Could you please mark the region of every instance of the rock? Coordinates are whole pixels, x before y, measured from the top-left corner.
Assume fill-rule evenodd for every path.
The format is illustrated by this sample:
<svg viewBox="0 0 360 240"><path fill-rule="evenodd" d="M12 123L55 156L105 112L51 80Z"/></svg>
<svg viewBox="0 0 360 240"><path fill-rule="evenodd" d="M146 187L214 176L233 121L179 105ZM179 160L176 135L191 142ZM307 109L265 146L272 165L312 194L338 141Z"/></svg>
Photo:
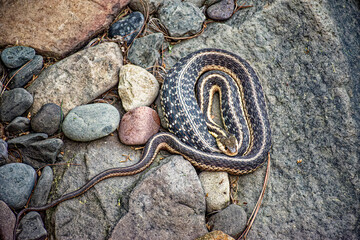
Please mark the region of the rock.
<svg viewBox="0 0 360 240"><path fill-rule="evenodd" d="M235 6L234 0L223 0L219 2L210 6L207 10L206 12L209 18L216 20L226 20L230 18L232 16Z"/></svg>
<svg viewBox="0 0 360 240"><path fill-rule="evenodd" d="M96 104L91 104L79 106L70 111L63 123L62 128L65 135L69 138L75 141L90 141L104 137L115 131L119 124L120 120L120 115L117 109L110 104L100 103L94 103Z"/></svg>
<svg viewBox="0 0 360 240"><path fill-rule="evenodd" d="M200 8L204 5L205 0L184 0L184 2L187 2L191 3L197 7Z"/></svg>
<svg viewBox="0 0 360 240"><path fill-rule="evenodd" d="M119 36L123 37L124 41L126 41L128 46L130 45L141 29L144 23L144 17L142 13L140 12L132 12L127 16L121 19L112 25L109 29L109 30L108 34L110 38L114 38L115 36Z"/></svg>
<svg viewBox="0 0 360 240"><path fill-rule="evenodd" d="M124 240L131 239L172 239L175 235L179 240L194 239L206 233L207 233L204 222L205 206L203 191L195 170L191 164L180 156L171 156L160 167L149 171L141 182L135 187L130 196L128 213L118 222L111 235L110 239L120 239Z"/></svg>
<svg viewBox="0 0 360 240"><path fill-rule="evenodd" d="M15 88L24 87L33 77L33 75L37 75L40 73L43 66L43 57L39 55L36 55L33 59L24 66L17 69L12 70L9 74L9 78L11 78L11 80L8 86L11 89Z"/></svg>
<svg viewBox="0 0 360 240"><path fill-rule="evenodd" d="M21 133L24 133L30 130L30 121L28 118L22 117L17 117L9 123L5 129L9 134L13 135Z"/></svg>
<svg viewBox="0 0 360 240"><path fill-rule="evenodd" d="M209 219L208 225L210 226L211 230L219 230L235 238L245 229L247 222L247 217L245 211L242 207L235 204L232 204L228 206L228 207L216 214L211 216Z"/></svg>
<svg viewBox="0 0 360 240"><path fill-rule="evenodd" d="M164 0L146 0L146 1L148 4L149 8L149 12L150 14L156 12L161 5L163 4ZM143 0L133 0L129 3L129 7L134 10L136 11L140 11L140 12L144 13Z"/></svg>
<svg viewBox="0 0 360 240"><path fill-rule="evenodd" d="M16 88L14 89L9 91L5 91L1 97L0 102L0 121L6 122L10 121L26 112L27 109L31 106L33 102L33 98L31 94L29 92L22 88Z"/></svg>
<svg viewBox="0 0 360 240"><path fill-rule="evenodd" d="M35 51L33 48L22 46L13 46L15 47L10 47L3 50L1 54L1 59L5 66L9 68L16 68L20 67L35 57Z"/></svg>
<svg viewBox="0 0 360 240"><path fill-rule="evenodd" d="M35 183L36 177L36 173L34 169L30 166L26 164L20 163L11 163L0 167L0 200L4 201L8 206L13 208L18 209L22 208L26 203L30 195Z"/></svg>
<svg viewBox="0 0 360 240"><path fill-rule="evenodd" d="M123 117L120 124L119 132L119 136L122 143L128 145L141 145L146 143L150 137L158 132L160 128L160 121L159 117L156 112L156 111L148 107L139 107L126 113Z"/></svg>
<svg viewBox="0 0 360 240"><path fill-rule="evenodd" d="M211 213L211 212L223 209L229 204L230 200L230 185L228 175L226 172L210 172L204 171L200 173L199 177L205 192L206 198L207 208L207 212Z"/></svg>
<svg viewBox="0 0 360 240"><path fill-rule="evenodd" d="M51 188L53 180L53 172L51 168L52 167L46 166L42 171L41 175L37 183L33 193L30 200L29 207L37 207L45 205L47 203L47 199L49 195Z"/></svg>
<svg viewBox="0 0 360 240"><path fill-rule="evenodd" d="M49 103L44 105L43 105L36 115L32 117L31 122L31 128L36 132L46 133L46 134L50 136L57 132L59 129L62 118L62 114L60 106L57 105L53 103Z"/></svg>
<svg viewBox="0 0 360 240"><path fill-rule="evenodd" d="M32 132L31 134L25 135L12 139L8 141L9 149L17 149L21 151L23 159L23 162L29 164L34 167L38 168L43 166L46 164L52 164L56 162L56 158L60 151L63 146L63 142L61 139L55 138L46 139L48 135L41 133L36 134Z"/></svg>
<svg viewBox="0 0 360 240"><path fill-rule="evenodd" d="M89 1L81 0L76 2L68 1L56 0L44 2L25 2L21 0L15 0L11 1L2 1L1 8L7 11L0 11L0 17L1 21L0 26L0 46L19 44L35 48L38 53L44 56L53 56L58 58L62 58L82 46L107 28L124 7L129 3L129 0L106 0L101 2L101 6L94 4L89 4ZM21 29L21 31L14 31L14 29Z"/></svg>
<svg viewBox="0 0 360 240"><path fill-rule="evenodd" d="M358 5L350 2L329 1L325 3L302 1L275 1L255 12L239 25L237 21L231 21L227 23L237 25L209 24L204 33L196 38L185 41L174 46L170 54L165 54L164 59L170 66L182 56L199 49L207 47L214 47L229 50L249 61L260 77L266 99L272 131L271 171L270 182L265 194L263 203L248 237L250 239L358 239L357 211L359 213L358 162L353 159L358 159L360 111L358 107L360 100L360 93L358 81L360 74L357 53L359 48L356 42L360 35L360 25L355 21L349 19L358 19ZM244 204L245 211L250 215L259 196L264 178L265 166L251 174L239 178L239 198Z"/></svg>
<svg viewBox="0 0 360 240"><path fill-rule="evenodd" d="M28 213L20 220L19 227L21 231L17 237L18 240L39 239L45 239L47 236L47 232L42 221L40 214L37 212L32 211Z"/></svg>
<svg viewBox="0 0 360 240"><path fill-rule="evenodd" d="M4 164L2 163L5 163L8 158L8 151L7 149L8 145L4 140L0 139L0 166Z"/></svg>
<svg viewBox="0 0 360 240"><path fill-rule="evenodd" d="M121 68L119 76L119 81L118 90L123 106L126 111L129 111L138 107L143 106L149 106L153 103L157 96L159 91L159 84L156 78L150 73L140 67L131 64L127 64Z"/></svg>
<svg viewBox="0 0 360 240"><path fill-rule="evenodd" d="M119 70L122 65L122 59L121 52L117 44L112 42L107 42L78 52L58 62L42 71L38 78L27 89L30 93L34 95L34 103L31 109L33 116L45 103L54 103L62 107L63 112L65 115L73 108L79 105L86 104L117 84L118 80L118 76Z"/></svg>
<svg viewBox="0 0 360 240"><path fill-rule="evenodd" d="M25 148L29 146L29 145L38 141L44 140L44 139L48 138L48 135L43 133L31 133L29 134L23 135L12 139L8 141L9 147L10 148Z"/></svg>
<svg viewBox="0 0 360 240"><path fill-rule="evenodd" d="M201 10L192 4L187 2L170 1L166 1L159 10L159 18L161 22L167 29L171 37L176 37L189 36L193 35L197 33L202 29L203 23L206 17L201 11Z"/></svg>
<svg viewBox="0 0 360 240"><path fill-rule="evenodd" d="M144 37L135 39L134 43L133 44L130 48L128 54L128 58L130 62L134 64L142 67L147 69L153 67L159 60L160 56L159 51L161 50L163 42L164 42L164 37L162 33L153 33L155 34L151 34Z"/></svg>
<svg viewBox="0 0 360 240"><path fill-rule="evenodd" d="M105 180L97 184L87 192L77 198L61 203L56 208L48 210L48 222L54 227L51 235L61 239L71 235L73 239L108 239L109 230L113 228L121 217L128 211L128 198L129 193L142 174L138 174L133 176L120 177L116 177ZM116 133L114 135L90 142L75 142L65 139L64 159L63 163L70 162L75 165L68 167L61 168L57 167L54 177L56 184L51 193L53 199L77 189L87 182L91 178L104 170L117 167L126 167L137 163L141 156L141 151L135 151L131 147L121 144Z"/></svg>
<svg viewBox="0 0 360 240"><path fill-rule="evenodd" d="M197 240L233 240L235 239L230 236L220 231L216 230L211 232L203 236L196 239Z"/></svg>
<svg viewBox="0 0 360 240"><path fill-rule="evenodd" d="M5 240L13 240L13 232L15 225L16 218L14 214L11 210L6 204L6 203L0 200L0 239Z"/></svg>

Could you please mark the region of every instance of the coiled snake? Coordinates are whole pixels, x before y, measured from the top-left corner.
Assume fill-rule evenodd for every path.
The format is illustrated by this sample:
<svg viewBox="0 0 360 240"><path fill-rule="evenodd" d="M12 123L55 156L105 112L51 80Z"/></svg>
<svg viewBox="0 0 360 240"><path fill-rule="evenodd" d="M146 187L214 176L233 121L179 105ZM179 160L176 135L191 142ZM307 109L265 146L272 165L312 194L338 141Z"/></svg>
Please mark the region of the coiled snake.
<svg viewBox="0 0 360 240"><path fill-rule="evenodd" d="M42 211L52 207L66 200L79 196L101 181L110 177L133 175L145 170L153 161L159 150L164 149L176 154L180 154L199 169L213 171L224 171L234 174L242 174L252 172L262 165L271 146L270 129L263 92L258 78L251 66L244 60L238 56L227 51L216 49L204 49L195 52L181 59L168 73L163 84L161 94L161 101L170 132L160 132L150 138L145 146L141 160L137 163L128 167L108 169L98 174L77 190L66 194L54 201L44 206L24 209L18 214L14 234L15 238L17 224L23 214L30 211ZM213 92L220 91L223 120L226 130L222 129L211 120L210 113ZM199 98L210 97L208 101L200 100L200 107L197 103L195 95L195 86ZM203 80L196 86L198 78L204 74ZM214 81L215 85L207 84ZM218 145L223 153L219 152Z"/></svg>

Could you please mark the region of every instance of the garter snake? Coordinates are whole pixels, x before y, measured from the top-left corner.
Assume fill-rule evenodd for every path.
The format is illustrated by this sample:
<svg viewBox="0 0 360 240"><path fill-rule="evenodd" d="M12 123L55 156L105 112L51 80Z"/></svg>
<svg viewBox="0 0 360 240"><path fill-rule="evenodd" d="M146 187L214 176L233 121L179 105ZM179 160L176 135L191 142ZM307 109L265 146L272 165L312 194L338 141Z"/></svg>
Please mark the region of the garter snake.
<svg viewBox="0 0 360 240"><path fill-rule="evenodd" d="M133 175L145 170L153 161L159 150L164 149L182 156L191 162L194 166L203 170L214 171L225 171L231 174L245 174L253 171L262 165L271 146L270 133L270 126L267 115L263 91L256 73L248 63L238 56L227 51L216 49L204 49L195 52L183 58L168 72L163 84L161 94L161 102L168 125L169 132L160 132L151 137L145 145L142 157L138 163L128 167L113 168L104 171L95 176L79 189L66 194L46 205L38 207L32 207L24 209L17 215L14 237L19 220L24 213L31 211L42 211L52 207L66 200L74 198L82 194L99 182L110 177ZM211 101L203 104L199 107L195 95L195 86L198 79L202 74L215 75L224 80L219 85L226 85L228 76L233 79L235 86L230 86L227 91L221 92L222 112L228 111L231 116L223 119L225 125L233 125L224 130L219 130L217 125L209 120L209 110L211 106ZM222 152L230 151L230 155L235 152L237 156L229 156L220 152L216 145L227 144L222 141L215 140L213 136L228 135L230 134L230 138L235 137L238 145L233 149L223 149ZM243 116L244 120L231 121L231 118L239 114ZM205 79L205 84L200 83L197 92L203 89L207 86ZM233 101L231 94L242 95ZM212 70L221 72L225 74L211 73L205 73ZM208 128L215 128L210 135ZM207 113L202 114L201 110ZM208 95L212 98L212 94ZM239 128L234 130L231 128Z"/></svg>

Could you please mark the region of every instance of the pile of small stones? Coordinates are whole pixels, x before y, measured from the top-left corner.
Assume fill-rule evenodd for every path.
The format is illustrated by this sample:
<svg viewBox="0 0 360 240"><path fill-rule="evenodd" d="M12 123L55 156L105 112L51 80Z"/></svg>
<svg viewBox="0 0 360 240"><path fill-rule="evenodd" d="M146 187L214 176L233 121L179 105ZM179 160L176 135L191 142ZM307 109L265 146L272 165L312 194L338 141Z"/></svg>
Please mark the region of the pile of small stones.
<svg viewBox="0 0 360 240"><path fill-rule="evenodd" d="M118 91L124 109L127 113L121 116L118 109L110 104L102 103L87 104L75 107L64 117L62 107L54 103L45 103L34 116L27 116L34 101L33 95L24 88L43 68L43 57L37 54L33 48L22 46L8 47L1 52L1 62L6 67L1 70L7 72L10 80L4 88L0 100L0 135L4 138L0 140L0 212L5 214L10 222L15 223L14 215L8 207L19 211L26 205L30 207L41 206L46 204L53 180L53 172L51 167L47 166L61 161L64 142L56 135L62 132L66 137L74 141L89 142L109 135L119 127L119 137L121 142L128 145L144 145L150 137L159 131L162 122L156 111L149 107L156 99L159 91L159 84L155 77L144 69L153 65L159 57L159 51L164 41L163 33L154 33L141 38L135 39L144 23L144 17L141 12L135 11L114 24L110 27L108 35L114 38L121 36L128 45L132 44L128 56L129 60L136 65L129 64L120 68ZM48 235L42 224L41 216L35 212L30 212L20 221L20 226L23 230L19 239L40 239ZM222 1L207 9L207 15L218 20L224 20L231 16L234 6L234 1ZM173 25L169 16L174 14L174 5L167 5L165 2L160 10L164 24ZM178 2L188 11L193 11L198 15L200 24L196 25L194 32L198 32L205 17L196 10L192 4ZM231 204L226 210L244 219L244 211ZM142 90L143 94L138 96L130 96L131 88L146 86ZM193 33L189 31L179 33L174 29L169 28L170 35L176 36ZM7 224L8 229L1 229L2 235L6 240L5 232L12 233L13 224ZM207 173L203 173L200 177L206 189L208 178ZM208 205L209 213L220 208ZM41 169L41 177L37 179L36 169ZM208 192L227 192L226 188ZM4 226L4 218L0 217L0 226ZM213 225L219 224L212 219L209 223ZM22 163L17 163L16 158L22 158ZM37 231L29 230L32 226L36 226ZM132 1L134 9L137 1ZM32 193L31 200L27 201ZM192 22L196 22L192 16ZM226 200L226 206L230 200ZM227 216L224 209L224 216Z"/></svg>

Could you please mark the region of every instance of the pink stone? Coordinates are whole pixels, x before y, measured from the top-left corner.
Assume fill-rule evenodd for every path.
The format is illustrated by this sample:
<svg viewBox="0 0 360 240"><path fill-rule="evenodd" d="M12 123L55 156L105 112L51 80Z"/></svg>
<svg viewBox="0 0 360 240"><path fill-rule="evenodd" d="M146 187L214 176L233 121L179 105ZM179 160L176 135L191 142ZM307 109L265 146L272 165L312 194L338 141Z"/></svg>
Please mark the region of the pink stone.
<svg viewBox="0 0 360 240"><path fill-rule="evenodd" d="M150 137L158 132L160 127L160 119L156 111L151 108L143 106L144 107L139 107L132 110L126 113L123 117L120 124L119 133L119 137L121 142L127 145L141 145L146 143Z"/></svg>
<svg viewBox="0 0 360 240"><path fill-rule="evenodd" d="M116 16L131 0L109 0L97 1L79 0L75 1L69 0L49 0L45 1L29 0L12 0L10 1L0 1L0 46L15 45L20 45L33 47L38 54L63 58L70 53L76 50L109 26Z"/></svg>

